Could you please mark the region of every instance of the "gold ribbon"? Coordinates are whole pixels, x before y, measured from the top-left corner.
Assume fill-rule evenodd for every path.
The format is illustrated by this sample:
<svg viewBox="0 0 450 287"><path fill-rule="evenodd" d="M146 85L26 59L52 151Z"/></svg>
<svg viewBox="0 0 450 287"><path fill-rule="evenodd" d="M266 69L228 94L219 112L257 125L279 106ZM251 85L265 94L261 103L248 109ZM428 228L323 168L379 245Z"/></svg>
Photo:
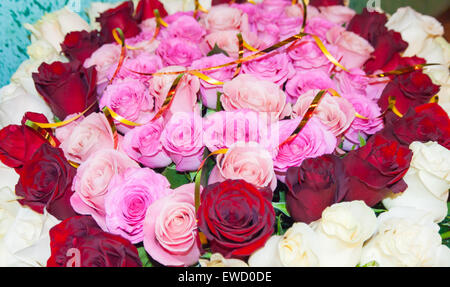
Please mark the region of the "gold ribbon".
<svg viewBox="0 0 450 287"><path fill-rule="evenodd" d="M198 12L200 11L204 13L208 13L208 10L203 7L202 6L199 1L200 0L194 0L195 9L194 12L193 17L196 18L197 18Z"/></svg>
<svg viewBox="0 0 450 287"><path fill-rule="evenodd" d="M157 27L159 25L167 28L168 26L168 24L164 21L160 15L159 11L160 10L156 9L154 11L155 18L157 23Z"/></svg>
<svg viewBox="0 0 450 287"><path fill-rule="evenodd" d="M114 113L115 114L112 110L105 106L103 109L103 113L107 120L109 124L113 135L114 145L114 149L117 149L118 147L118 133L117 128L114 122L114 118L112 114Z"/></svg>
<svg viewBox="0 0 450 287"><path fill-rule="evenodd" d="M244 41L241 33L238 33L237 35L239 46L239 60L242 60L243 59L244 51ZM237 77L241 71L242 63L243 62L239 61L237 64L237 67L234 74L233 78Z"/></svg>
<svg viewBox="0 0 450 287"><path fill-rule="evenodd" d="M135 127L142 126L143 124L133 122L133 121L128 120L125 118L121 116L108 107L106 105L103 110L103 112L109 114L106 116L110 117L109 116L121 123L125 125Z"/></svg>
<svg viewBox="0 0 450 287"><path fill-rule="evenodd" d="M415 71L423 70L424 67L439 65L441 65L437 63L425 63L427 64L423 64L413 65L403 68L390 71L377 74L373 75L367 75L367 77L374 78L381 78L386 77L392 75L396 76Z"/></svg>
<svg viewBox="0 0 450 287"><path fill-rule="evenodd" d="M25 123L25 126L27 126L31 128L37 132L39 134L46 140L47 140L52 147L56 147L58 146L57 141L53 135L43 128L38 125L39 124L29 120L28 119Z"/></svg>
<svg viewBox="0 0 450 287"><path fill-rule="evenodd" d="M161 108L151 121L153 122L154 121L160 118L166 110L168 110L171 106L175 97L176 92L178 85L183 77L184 77L185 73L181 73L183 74L179 74L172 84L172 85Z"/></svg>
<svg viewBox="0 0 450 287"><path fill-rule="evenodd" d="M119 33L120 38L116 38L115 36L117 42L121 45L121 52L119 60L118 65L111 79L109 80L108 85L109 85L113 82L115 78L118 74L124 62L126 55L127 47L125 43L125 37L123 31L119 28L115 28L113 31L113 35L117 35L115 34Z"/></svg>

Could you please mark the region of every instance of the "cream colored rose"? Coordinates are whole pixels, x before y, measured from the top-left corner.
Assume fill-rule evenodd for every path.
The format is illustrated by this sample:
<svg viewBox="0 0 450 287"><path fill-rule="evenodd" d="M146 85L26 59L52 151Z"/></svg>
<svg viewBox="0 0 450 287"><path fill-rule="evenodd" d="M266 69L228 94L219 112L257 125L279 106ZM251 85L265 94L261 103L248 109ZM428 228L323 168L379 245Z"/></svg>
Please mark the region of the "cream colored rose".
<svg viewBox="0 0 450 287"><path fill-rule="evenodd" d="M0 266L16 267L25 266L45 266L47 260L50 256L50 246L49 229L60 222L48 214L41 215L31 210L30 208L21 206L16 200L14 192L8 187L0 188Z"/></svg>
<svg viewBox="0 0 450 287"><path fill-rule="evenodd" d="M441 36L445 33L443 27L435 18L421 14L409 7L404 7L399 9L392 16L386 24L386 27L401 33L403 40L409 43L409 45L403 56L409 57L414 55L418 55L422 50L427 39Z"/></svg>
<svg viewBox="0 0 450 287"><path fill-rule="evenodd" d="M21 87L14 83L12 83L0 89L0 129L8 125L15 124L20 125L22 118L26 112L43 113L49 120L53 120L53 114L48 106L42 98L33 94L30 94Z"/></svg>
<svg viewBox="0 0 450 287"><path fill-rule="evenodd" d="M444 219L448 213L447 206L447 200L449 195L450 181L450 151L444 147L435 142L422 143L420 142L414 142L409 146L413 153L413 157L411 162L411 166L404 178L408 187L403 193L397 194L392 194L383 200L384 206L389 209L401 206L406 207L415 207L431 214L434 221L438 223Z"/></svg>
<svg viewBox="0 0 450 287"><path fill-rule="evenodd" d="M249 266L254 267L314 267L319 266L319 258L317 254L321 247L317 245L316 234L311 227L303 223L296 223L282 236L272 236L268 241L263 248L255 252L249 259Z"/></svg>
<svg viewBox="0 0 450 287"><path fill-rule="evenodd" d="M378 217L379 225L378 231L370 241L364 246L361 258L361 266L372 261L376 261L381 267L420 267L443 266L450 266L450 253L447 247L442 245L442 241L438 232L439 228L425 212L411 207L398 207L382 214Z"/></svg>
<svg viewBox="0 0 450 287"><path fill-rule="evenodd" d="M325 267L331 267L335 266L346 267L353 267L358 264L364 242L368 240L376 231L377 221L375 214L363 201L355 201L351 202L344 202L335 204L327 208L323 211L321 219L311 224L317 235L317 243L320 248L318 254L320 266Z"/></svg>
<svg viewBox="0 0 450 287"><path fill-rule="evenodd" d="M217 253L213 253L215 254L212 254L209 260L204 259L200 259L199 262L201 267L248 267L247 263L239 259L236 259L232 258L228 259L224 258L221 254Z"/></svg>
<svg viewBox="0 0 450 287"><path fill-rule="evenodd" d="M195 1L193 0L160 0L160 1L169 15L178 12L194 11L195 7ZM212 0L199 0L200 5L204 8L208 10L211 8L212 4Z"/></svg>
<svg viewBox="0 0 450 287"><path fill-rule="evenodd" d="M35 60L40 61L50 60L58 57L60 55L59 54L55 48L45 40L37 40L27 47L27 53L31 59Z"/></svg>
<svg viewBox="0 0 450 287"><path fill-rule="evenodd" d="M46 40L56 51L60 52L61 50L60 44L64 41L65 35L70 32L75 31L90 30L90 25L76 13L65 7L62 9L55 12L46 14L33 25L27 23L23 26L32 33L32 42L39 40Z"/></svg>

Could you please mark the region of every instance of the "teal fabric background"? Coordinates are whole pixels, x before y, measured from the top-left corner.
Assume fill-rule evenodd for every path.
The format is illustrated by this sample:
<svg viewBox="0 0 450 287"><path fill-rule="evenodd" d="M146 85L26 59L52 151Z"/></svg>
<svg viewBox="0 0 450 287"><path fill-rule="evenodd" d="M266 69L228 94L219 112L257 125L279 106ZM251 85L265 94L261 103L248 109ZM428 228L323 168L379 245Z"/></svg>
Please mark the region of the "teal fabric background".
<svg viewBox="0 0 450 287"><path fill-rule="evenodd" d="M80 12L79 14L86 18L84 11L89 6L90 0L0 0L0 80L0 87L8 84L11 76L22 62L28 58L26 51L27 46L30 44L29 36L29 32L22 27L22 23L33 23L43 16L47 12L57 11L66 5L76 5L79 3ZM380 0L382 8L389 12L395 11L399 7L409 5L421 12L432 15L436 15L450 6L450 0ZM350 6L360 12L367 4L369 0L350 0ZM97 2L118 2L118 0L94 0Z"/></svg>

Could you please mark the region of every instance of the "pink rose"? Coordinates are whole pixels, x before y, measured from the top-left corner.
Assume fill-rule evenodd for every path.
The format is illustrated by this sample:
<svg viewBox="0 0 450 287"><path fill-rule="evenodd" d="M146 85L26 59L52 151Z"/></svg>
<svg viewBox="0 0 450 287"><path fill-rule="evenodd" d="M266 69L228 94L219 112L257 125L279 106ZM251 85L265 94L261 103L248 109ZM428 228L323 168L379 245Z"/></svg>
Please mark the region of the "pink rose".
<svg viewBox="0 0 450 287"><path fill-rule="evenodd" d="M305 70L320 69L327 73L328 73L334 65L332 64L319 48L315 42L315 41L308 37L303 40L299 41L293 46L287 50L287 54L292 61L294 66L297 71L301 70ZM329 52L334 56L336 56L336 52L333 46L327 45L325 44Z"/></svg>
<svg viewBox="0 0 450 287"><path fill-rule="evenodd" d="M172 114L179 112L193 112L197 106L197 94L200 88L200 82L198 78L189 74L185 74L179 84L176 91L175 96L167 116L168 118ZM152 77L149 82L149 94L155 98L155 110L159 111L163 104L174 81L177 77L177 75L164 75ZM166 72L185 71L186 67L176 66L171 66L158 70L160 73Z"/></svg>
<svg viewBox="0 0 450 287"><path fill-rule="evenodd" d="M273 153L279 141L278 137L279 135L277 122L273 123L266 113L259 113L249 110L236 110L238 111L226 112L224 111L211 114L205 117L203 123L203 139L204 143L211 152L221 149L230 147L237 142L256 142L272 153Z"/></svg>
<svg viewBox="0 0 450 287"><path fill-rule="evenodd" d="M203 105L204 105L211 109L217 109L218 92L223 93L223 87L220 85L216 85L210 84L203 80L200 80L200 91ZM221 53L210 56L202 58L193 62L191 66L192 69L198 69L217 66L233 61L234 60ZM231 80L234 74L235 67L229 66L224 68L203 72L203 73L218 81L225 82Z"/></svg>
<svg viewBox="0 0 450 287"><path fill-rule="evenodd" d="M238 58L239 48L239 44L237 36L240 32L239 30L229 30L225 31L219 31L213 32L205 36L205 41L210 51L216 45L223 50L229 55L234 58Z"/></svg>
<svg viewBox="0 0 450 287"><path fill-rule="evenodd" d="M155 52L162 58L164 63L169 66L174 65L185 66L189 66L193 61L198 59L202 57L202 52L201 54L200 48L196 43L188 41L184 39L180 38L171 38L162 40L159 46Z"/></svg>
<svg viewBox="0 0 450 287"><path fill-rule="evenodd" d="M328 42L337 46L342 54L343 56L340 62L345 68L350 69L357 68L361 68L364 64L370 57L374 49L367 40L352 32L346 31L344 27L339 26L335 26L328 31L326 35Z"/></svg>
<svg viewBox="0 0 450 287"><path fill-rule="evenodd" d="M320 8L320 12L321 12L319 16L340 26L349 23L351 19L355 16L356 12L352 9L348 7L340 5L334 5L332 6L328 6L322 7ZM309 6L308 8L308 15L309 13Z"/></svg>
<svg viewBox="0 0 450 287"><path fill-rule="evenodd" d="M287 55L281 52L274 52L255 60L245 63L242 67L242 74L250 74L260 79L272 82L278 84L281 88L286 81L294 76L295 70Z"/></svg>
<svg viewBox="0 0 450 287"><path fill-rule="evenodd" d="M198 21L196 21L194 17L185 15L187 16L182 16L178 17L175 21L171 23L167 29L162 30L162 35L163 39L178 38L183 39L187 41L195 43L199 43L205 35L206 33L205 29L200 25Z"/></svg>
<svg viewBox="0 0 450 287"><path fill-rule="evenodd" d="M200 257L200 253L197 229L197 223L194 203L195 197L195 184L188 184L175 189L171 194L156 201L150 205L147 211L143 225L144 235L144 245L145 249L153 259L166 266L176 266L185 267L190 266L196 263Z"/></svg>
<svg viewBox="0 0 450 287"><path fill-rule="evenodd" d="M201 21L202 21L205 28L209 31L217 31L236 30L240 30L242 25L248 25L248 16L240 10L236 8L233 8L228 5L218 5L212 7L207 14L205 14Z"/></svg>
<svg viewBox="0 0 450 287"><path fill-rule="evenodd" d="M224 94L220 98L223 107L225 111L232 111L242 109L248 109L259 112L266 113L272 121L276 121L285 117L289 111L288 107L286 104L286 95L280 88L278 85L271 82L256 79L253 75L242 74L230 81L225 83L223 87Z"/></svg>
<svg viewBox="0 0 450 287"><path fill-rule="evenodd" d="M366 95L366 90L369 84L370 78L366 77L365 72L359 69L351 69L350 73L343 71L336 73L335 78L334 78L337 82L342 96L346 98L351 97L357 96L357 95L365 97Z"/></svg>
<svg viewBox="0 0 450 287"><path fill-rule="evenodd" d="M56 130L56 136L61 143L60 147L64 152L65 156L67 159L77 163L81 163L85 161L94 153L102 149L114 149L114 140L110 125L109 125L108 121L104 115L99 113L93 113L86 117L82 117L76 121L71 123ZM66 118L68 119L75 115L73 115Z"/></svg>
<svg viewBox="0 0 450 287"><path fill-rule="evenodd" d="M102 110L106 106L108 107L121 116L130 121L144 124L151 120L155 113L154 105L155 99L150 96L146 87L141 81L130 78L119 80L108 86L100 100L99 105ZM122 123L116 122L119 129L123 132L128 131L129 127Z"/></svg>
<svg viewBox="0 0 450 287"><path fill-rule="evenodd" d="M70 200L72 206L77 213L85 215L91 215L103 230L107 231L105 219L105 200L110 182L114 175L122 174L129 168L138 168L139 166L136 162L132 160L123 153L112 149L102 149L93 154L83 163L78 167L76 175L74 179L72 189L75 191Z"/></svg>
<svg viewBox="0 0 450 287"><path fill-rule="evenodd" d="M281 17L275 21L275 23L279 29L279 39L282 40L297 34L301 31L302 23L302 18L292 17Z"/></svg>
<svg viewBox="0 0 450 287"><path fill-rule="evenodd" d="M112 43L110 44L106 44L102 46L92 54L90 58L86 59L83 65L86 69L90 67L95 66L97 71L97 82L99 94L102 92L104 87L109 80L108 76L109 70L113 66L117 67L119 60L121 52L121 48L118 44Z"/></svg>
<svg viewBox="0 0 450 287"><path fill-rule="evenodd" d="M126 170L123 174L118 174L113 177L109 185L108 192L105 198L106 225L110 233L119 235L129 240L134 244L142 242L144 238L143 227L145 216L148 208L152 203L161 198L170 194L170 184L166 178L150 169L146 168L131 168Z"/></svg>
<svg viewBox="0 0 450 287"><path fill-rule="evenodd" d="M161 58L158 55L146 53L142 53L135 58L126 58L121 69L119 71L115 78L114 82L121 79L125 79L130 78L139 80L146 85L151 76L142 75L138 73L154 73L163 67L163 63ZM108 78L111 79L116 71L117 66L112 65L108 72Z"/></svg>
<svg viewBox="0 0 450 287"><path fill-rule="evenodd" d="M209 178L208 184L212 184L217 182L221 182L228 179L235 180L242 179L260 188L269 187L274 191L277 186L277 179L274 173L272 155L257 143L253 142L246 143L238 142L229 148L226 154L219 154L217 157L217 164L213 169Z"/></svg>
<svg viewBox="0 0 450 287"><path fill-rule="evenodd" d="M137 127L133 129L125 135L122 145L122 148L129 157L146 166L152 168L162 168L168 166L172 161L167 153L162 146L161 141L161 135L163 128L163 121L160 117L157 121L151 122L143 126Z"/></svg>
<svg viewBox="0 0 450 287"><path fill-rule="evenodd" d="M319 119L328 129L331 132L337 137L346 131L350 126L355 118L355 110L350 102L344 98L338 97L334 97L328 94L326 94L321 100L319 105L315 111L313 116ZM297 102L293 107L293 116L294 118L298 117L303 118L303 117L309 108L314 98L319 91L317 90L311 90L300 96Z"/></svg>
<svg viewBox="0 0 450 287"><path fill-rule="evenodd" d="M328 30L332 28L337 26L336 24L330 21L324 19L320 17L315 17L313 18L308 18L307 24L305 28L305 32L311 34L315 35L322 39L324 41L326 38ZM309 7L308 10L309 12Z"/></svg>
<svg viewBox="0 0 450 287"><path fill-rule="evenodd" d="M319 70L312 70L308 71L299 71L292 79L288 80L285 87L286 93L288 97L288 102L295 103L300 95L305 94L308 90L312 90L317 89L319 90L331 88L336 89L336 85L326 72Z"/></svg>
<svg viewBox="0 0 450 287"><path fill-rule="evenodd" d="M324 154L329 154L333 152L337 143L336 137L316 118L311 118L303 129L294 140L289 143L283 145L279 148L278 153L274 160L274 168L278 177L278 179L284 182L287 170L291 167L299 167L304 159L318 157ZM290 137L300 123L301 117L291 120L280 121L280 144Z"/></svg>
<svg viewBox="0 0 450 287"><path fill-rule="evenodd" d="M161 138L162 145L176 165L176 170L180 172L197 170L202 160L204 148L202 136L203 130L202 119L199 115L192 113L175 113L165 126Z"/></svg>
<svg viewBox="0 0 450 287"><path fill-rule="evenodd" d="M285 7L285 15L288 17L298 17L303 18L303 5L289 5ZM320 13L320 12L316 7L309 5L307 8L308 18L312 18L317 17Z"/></svg>

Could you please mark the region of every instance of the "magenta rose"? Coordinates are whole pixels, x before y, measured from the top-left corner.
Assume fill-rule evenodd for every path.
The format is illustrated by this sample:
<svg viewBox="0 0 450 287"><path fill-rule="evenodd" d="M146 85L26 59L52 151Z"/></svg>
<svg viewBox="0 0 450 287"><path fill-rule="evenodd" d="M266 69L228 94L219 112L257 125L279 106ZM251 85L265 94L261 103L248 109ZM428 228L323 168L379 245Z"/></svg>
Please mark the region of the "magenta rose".
<svg viewBox="0 0 450 287"><path fill-rule="evenodd" d="M155 52L162 58L164 63L169 66L177 65L182 66L191 66L192 62L202 57L202 54L198 45L193 42L187 41L181 38L172 38L168 39L162 40L159 46Z"/></svg>
<svg viewBox="0 0 450 287"><path fill-rule="evenodd" d="M144 221L145 215L149 206L158 199L168 195L170 192L170 184L166 178L150 169L146 168L131 168L126 170L123 174L117 174L112 178L108 188L108 192L105 198L106 226L110 233L119 235L129 240L134 244L141 242L144 238Z"/></svg>
<svg viewBox="0 0 450 287"><path fill-rule="evenodd" d="M177 18L174 22L172 22L168 28L162 31L162 36L164 39L179 38L191 42L195 43L199 43L206 34L205 28L200 25L198 21L196 21L194 17L186 15L187 16L181 16Z"/></svg>
<svg viewBox="0 0 450 287"><path fill-rule="evenodd" d="M195 211L194 197L195 184L188 184L175 189L172 193L156 201L149 206L143 223L144 233L144 247L151 257L160 263L167 266L190 266L196 263L200 256L200 243L198 239L197 223Z"/></svg>
<svg viewBox="0 0 450 287"><path fill-rule="evenodd" d="M300 96L310 90L318 89L319 90L331 88L335 89L336 85L326 72L319 70L311 70L309 71L299 71L292 79L288 80L285 87L288 98L288 102L294 104Z"/></svg>
<svg viewBox="0 0 450 287"><path fill-rule="evenodd" d="M294 66L297 71L302 70L307 70L320 69L328 73L331 69L333 65L326 57L313 40L306 37L305 39L296 43L287 50L287 54L291 60ZM334 55L336 48L333 46L325 44L328 51Z"/></svg>

